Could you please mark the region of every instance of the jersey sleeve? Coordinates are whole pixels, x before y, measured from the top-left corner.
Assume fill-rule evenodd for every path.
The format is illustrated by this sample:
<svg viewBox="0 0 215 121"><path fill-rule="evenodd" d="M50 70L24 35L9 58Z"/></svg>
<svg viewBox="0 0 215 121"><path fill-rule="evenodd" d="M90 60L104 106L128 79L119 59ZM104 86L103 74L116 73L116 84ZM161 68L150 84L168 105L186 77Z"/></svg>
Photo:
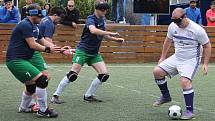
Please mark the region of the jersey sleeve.
<svg viewBox="0 0 215 121"><path fill-rule="evenodd" d="M207 35L206 31L202 28L200 28L198 32L198 37L197 35L198 39L197 37L199 43L202 45L204 45L208 43L209 41L208 35Z"/></svg>
<svg viewBox="0 0 215 121"><path fill-rule="evenodd" d="M20 27L21 32L22 30L23 38L25 38L25 39L30 37L34 37L33 33L33 29L31 25L26 24L22 24Z"/></svg>
<svg viewBox="0 0 215 121"><path fill-rule="evenodd" d="M42 33L40 34L44 37L52 38L53 36L53 29L51 25L47 24L43 24L43 29L44 29Z"/></svg>
<svg viewBox="0 0 215 121"><path fill-rule="evenodd" d="M173 27L173 23L171 23L168 28L167 36L169 39L173 39L173 31L172 33Z"/></svg>
<svg viewBox="0 0 215 121"><path fill-rule="evenodd" d="M95 27L95 21L92 17L88 17L86 21L86 24L89 29L90 24L91 25L94 25Z"/></svg>

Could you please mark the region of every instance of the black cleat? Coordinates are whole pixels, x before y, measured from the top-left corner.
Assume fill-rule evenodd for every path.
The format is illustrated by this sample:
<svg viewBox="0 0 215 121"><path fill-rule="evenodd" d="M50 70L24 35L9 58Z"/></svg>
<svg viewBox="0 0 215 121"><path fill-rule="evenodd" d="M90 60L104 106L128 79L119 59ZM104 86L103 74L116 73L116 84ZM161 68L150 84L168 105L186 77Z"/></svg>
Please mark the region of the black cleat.
<svg viewBox="0 0 215 121"><path fill-rule="evenodd" d="M38 109L37 115L38 117L49 118L54 118L58 117L58 113L56 112L52 109L46 108L48 109L44 112L43 112L39 110Z"/></svg>
<svg viewBox="0 0 215 121"><path fill-rule="evenodd" d="M95 98L95 96L90 96L88 97L84 96L84 101L91 103L92 102L103 102L103 101Z"/></svg>

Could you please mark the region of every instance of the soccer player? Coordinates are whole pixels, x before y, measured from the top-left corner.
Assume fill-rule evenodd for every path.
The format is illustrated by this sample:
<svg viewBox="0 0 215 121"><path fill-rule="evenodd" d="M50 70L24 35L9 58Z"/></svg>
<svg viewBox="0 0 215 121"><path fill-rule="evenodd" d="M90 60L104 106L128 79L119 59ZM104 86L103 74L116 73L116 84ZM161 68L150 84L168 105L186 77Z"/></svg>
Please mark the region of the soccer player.
<svg viewBox="0 0 215 121"><path fill-rule="evenodd" d="M117 42L122 42L125 40L122 38L115 37L119 35L120 34L116 33L105 31L105 19L104 19L108 9L109 9L109 5L106 3L101 1L97 1L96 3L95 10L94 14L87 17L86 24L83 31L79 44L78 44L76 49L76 53L73 58L73 65L71 71L68 73L66 75L61 81L57 88L56 92L54 93L52 98L51 101L52 103L61 104L62 102L59 98L59 97L62 93L64 89L70 82L74 82L77 78L80 71L83 65L86 63L90 66L92 66L96 71L98 75L92 82L89 88L85 94L84 96L84 100L88 102L93 102L93 101L97 102L101 102L101 100L96 99L94 96L97 89L100 85L108 80L109 76L106 66L100 54L98 53L103 37Z"/></svg>
<svg viewBox="0 0 215 121"><path fill-rule="evenodd" d="M159 61L159 65L154 69L154 75L155 81L160 89L162 96L152 105L159 106L163 104L171 101L171 98L167 84L166 76L172 77L178 74L180 75L180 83L183 90L184 97L186 106L186 111L183 112L181 119L191 119L194 117L193 110L193 106L194 90L192 86L192 81L195 74L200 63L202 55L202 46L204 51L204 58L203 69L205 76L208 72L208 66L209 60L211 53L211 45L208 37L204 29L200 26L186 17L184 10L181 8L176 8L172 14L172 20L173 22L169 25L168 30L167 36L164 43L161 57ZM166 59L167 53L171 46L171 43L174 43L175 51L173 55Z"/></svg>
<svg viewBox="0 0 215 121"><path fill-rule="evenodd" d="M38 109L37 115L43 117L57 117L58 113L49 108L48 109L47 100L47 93L46 88L48 85L48 80L49 80L48 76L42 73L39 67L43 67L43 63L37 62L38 61L42 59L37 60L33 58L34 52L37 51L50 53L57 52L61 51L61 48L54 45L46 40L40 35L38 26L36 25L40 23L42 16L41 11L41 7L37 5L33 4L28 7L28 16L18 24L17 24L12 33L9 44L6 56L6 64L8 68L11 72L18 80L24 84L25 84L26 89L23 91L21 103L19 107L19 112L25 112L23 113L32 112L31 105L30 105L32 98L32 94L36 93L39 106L39 111Z"/></svg>

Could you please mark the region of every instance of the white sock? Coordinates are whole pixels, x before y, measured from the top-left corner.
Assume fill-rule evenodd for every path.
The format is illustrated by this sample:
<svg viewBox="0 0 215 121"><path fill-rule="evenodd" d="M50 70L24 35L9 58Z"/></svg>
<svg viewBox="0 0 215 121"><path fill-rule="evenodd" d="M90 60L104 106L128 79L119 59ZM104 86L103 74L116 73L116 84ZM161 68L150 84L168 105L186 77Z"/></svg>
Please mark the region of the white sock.
<svg viewBox="0 0 215 121"><path fill-rule="evenodd" d="M23 91L22 96L22 100L20 106L21 108L26 109L28 108L31 102L32 98L32 96L26 95L25 91Z"/></svg>
<svg viewBox="0 0 215 121"><path fill-rule="evenodd" d="M90 86L85 95L87 97L95 95L95 93L98 88L102 83L98 78L97 78L93 80Z"/></svg>
<svg viewBox="0 0 215 121"><path fill-rule="evenodd" d="M60 96L65 88L70 82L68 78L67 77L66 75L61 81L57 88L57 89L53 95L55 95Z"/></svg>
<svg viewBox="0 0 215 121"><path fill-rule="evenodd" d="M37 87L36 90L37 99L39 106L40 111L45 112L48 107L47 100L47 93L46 89L44 89Z"/></svg>

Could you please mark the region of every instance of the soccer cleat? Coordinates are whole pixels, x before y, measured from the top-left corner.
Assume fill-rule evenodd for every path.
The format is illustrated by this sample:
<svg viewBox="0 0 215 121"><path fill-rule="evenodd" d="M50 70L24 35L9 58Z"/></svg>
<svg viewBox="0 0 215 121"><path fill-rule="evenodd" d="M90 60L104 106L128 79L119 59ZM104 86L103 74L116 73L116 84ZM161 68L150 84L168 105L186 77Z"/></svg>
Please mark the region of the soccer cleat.
<svg viewBox="0 0 215 121"><path fill-rule="evenodd" d="M33 112L37 112L39 109L39 104L35 103L36 104L32 104L31 108Z"/></svg>
<svg viewBox="0 0 215 121"><path fill-rule="evenodd" d="M159 99L154 102L153 106L156 107L157 107L163 104L171 102L172 99L170 98L172 97L164 98L162 95Z"/></svg>
<svg viewBox="0 0 215 121"><path fill-rule="evenodd" d="M37 116L42 117L43 117L46 118L44 117L50 118L54 118L58 117L58 113L56 112L52 109L47 108L45 112L43 112L39 110L38 109Z"/></svg>
<svg viewBox="0 0 215 121"><path fill-rule="evenodd" d="M33 113L32 109L30 108L25 108L27 109L20 107L19 106L18 113Z"/></svg>
<svg viewBox="0 0 215 121"><path fill-rule="evenodd" d="M38 108L35 108L39 105L35 103L33 104L32 104L27 108L26 109L21 107L19 107L18 113L34 113L38 111Z"/></svg>
<svg viewBox="0 0 215 121"><path fill-rule="evenodd" d="M181 120L190 120L194 118L194 115L191 111L187 110L185 111L184 111L181 117Z"/></svg>
<svg viewBox="0 0 215 121"><path fill-rule="evenodd" d="M90 96L88 97L84 96L84 101L89 102L103 102L103 101L95 98L95 96Z"/></svg>
<svg viewBox="0 0 215 121"><path fill-rule="evenodd" d="M54 104L60 104L65 103L63 101L59 100L59 96L54 95L51 99L50 102Z"/></svg>

